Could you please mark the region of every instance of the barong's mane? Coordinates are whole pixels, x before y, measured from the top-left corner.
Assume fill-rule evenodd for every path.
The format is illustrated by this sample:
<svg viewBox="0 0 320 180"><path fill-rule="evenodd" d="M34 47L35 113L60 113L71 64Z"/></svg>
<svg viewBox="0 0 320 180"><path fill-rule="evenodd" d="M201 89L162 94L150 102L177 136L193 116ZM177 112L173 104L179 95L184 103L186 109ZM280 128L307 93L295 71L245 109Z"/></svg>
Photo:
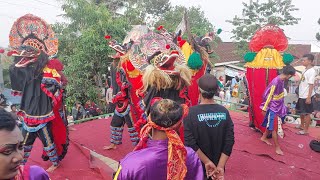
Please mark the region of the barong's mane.
<svg viewBox="0 0 320 180"><path fill-rule="evenodd" d="M175 64L175 70L179 72L179 75L170 75L154 66L155 65L148 65L144 71L142 80L144 85L142 92L146 92L149 87L155 87L158 91L162 89L166 89L173 88L176 90L181 90L183 87L192 85L191 84L191 80L192 74L188 67L184 65Z"/></svg>

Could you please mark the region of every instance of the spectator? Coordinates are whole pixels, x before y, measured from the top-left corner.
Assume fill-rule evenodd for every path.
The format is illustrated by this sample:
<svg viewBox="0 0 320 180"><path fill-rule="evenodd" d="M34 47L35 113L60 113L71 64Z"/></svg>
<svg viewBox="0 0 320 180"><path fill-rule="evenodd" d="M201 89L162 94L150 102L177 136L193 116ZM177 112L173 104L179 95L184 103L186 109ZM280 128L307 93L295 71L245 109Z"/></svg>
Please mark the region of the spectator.
<svg viewBox="0 0 320 180"><path fill-rule="evenodd" d="M239 108L237 108L237 110L244 111L244 112L248 112L248 107L249 109L248 104L249 106L249 101L248 97L244 92L243 94L243 98L239 103L247 106L242 106Z"/></svg>
<svg viewBox="0 0 320 180"><path fill-rule="evenodd" d="M85 105L85 109L86 113L89 117L99 116L97 115L101 114L101 109L99 109L99 108L95 103L90 100L88 100Z"/></svg>
<svg viewBox="0 0 320 180"><path fill-rule="evenodd" d="M220 99L223 100L225 99L225 93L223 88L221 88L219 94Z"/></svg>
<svg viewBox="0 0 320 180"><path fill-rule="evenodd" d="M313 66L314 55L310 54L307 54L303 56L302 61L303 64L306 68L302 75L299 86L299 91L298 93L299 97L296 108L296 112L300 115L301 123L300 125L295 128L301 129L296 133L299 135L303 135L308 134L308 129L310 125L311 121L311 113L313 113L313 108L312 99L315 94L314 88L314 84L316 75L316 71Z"/></svg>
<svg viewBox="0 0 320 180"><path fill-rule="evenodd" d="M1 93L0 94L0 110L4 110L8 105L7 105L5 96Z"/></svg>
<svg viewBox="0 0 320 180"><path fill-rule="evenodd" d="M112 87L109 87L106 92L106 107L107 113L111 113L114 112L114 107L115 107L112 100L113 98L113 91Z"/></svg>
<svg viewBox="0 0 320 180"><path fill-rule="evenodd" d="M13 117L15 120L19 120L18 116L17 115L17 110L16 105L11 105L10 108L11 108L11 112L10 112Z"/></svg>
<svg viewBox="0 0 320 180"><path fill-rule="evenodd" d="M186 146L191 147L198 155L203 164L203 171L206 172L207 176L213 179L214 176L219 179L224 177L224 171L227 160L231 154L234 143L234 125L227 109L219 104L216 104L213 98L215 93L218 89L217 80L212 74L206 74L200 78L198 83L200 91L200 97L201 101L200 105L190 107L188 116L184 119L184 134Z"/></svg>
<svg viewBox="0 0 320 180"><path fill-rule="evenodd" d="M75 120L84 119L86 115L86 111L85 110L81 104L80 102L76 102L74 107L72 109L72 115L74 122Z"/></svg>
<svg viewBox="0 0 320 180"><path fill-rule="evenodd" d="M319 118L320 119L320 94L316 94L314 100L314 105L313 103L314 111L314 116L315 118ZM316 121L316 126L320 126L320 120L318 120Z"/></svg>
<svg viewBox="0 0 320 180"><path fill-rule="evenodd" d="M124 159L120 161L120 167L114 179L122 180L145 180L161 179L184 180L203 180L204 176L203 175L201 163L196 153L190 148L184 146L177 132L182 123L182 119L187 112L187 106L181 106L172 100L166 99L156 101L151 107L150 114L148 123L145 125L141 131L141 140L133 152L129 153ZM149 137L151 132L151 137Z"/></svg>
<svg viewBox="0 0 320 180"><path fill-rule="evenodd" d="M239 77L238 76L234 76L236 77L232 78L231 83L231 89L233 92L233 89L235 85L239 85Z"/></svg>
<svg viewBox="0 0 320 180"><path fill-rule="evenodd" d="M226 90L225 96L225 100L229 103L231 102L231 94L230 87L227 87Z"/></svg>
<svg viewBox="0 0 320 180"><path fill-rule="evenodd" d="M232 97L238 97L238 96L239 88L238 90L239 85L237 84L236 83L233 87L232 92Z"/></svg>
<svg viewBox="0 0 320 180"><path fill-rule="evenodd" d="M0 110L0 179L8 179L22 180L26 179L33 180L49 180L49 177L45 170L40 167L36 166L19 166L22 162L23 158L23 137L20 130L16 125L16 122L10 114L4 110Z"/></svg>
<svg viewBox="0 0 320 180"><path fill-rule="evenodd" d="M287 108L286 106L287 110L287 114L292 114L291 109L292 106L291 103L287 103Z"/></svg>
<svg viewBox="0 0 320 180"><path fill-rule="evenodd" d="M291 109L295 109L296 107L296 101L293 101L291 105Z"/></svg>
<svg viewBox="0 0 320 180"><path fill-rule="evenodd" d="M229 87L230 89L231 83L231 82L232 81L228 80L225 85L225 87Z"/></svg>

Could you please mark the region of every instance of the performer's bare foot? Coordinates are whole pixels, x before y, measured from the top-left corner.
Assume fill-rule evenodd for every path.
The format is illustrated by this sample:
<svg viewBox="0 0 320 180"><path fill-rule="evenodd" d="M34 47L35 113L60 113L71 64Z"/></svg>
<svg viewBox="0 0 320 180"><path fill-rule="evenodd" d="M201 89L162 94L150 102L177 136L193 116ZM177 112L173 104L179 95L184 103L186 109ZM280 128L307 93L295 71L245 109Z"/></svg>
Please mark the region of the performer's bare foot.
<svg viewBox="0 0 320 180"><path fill-rule="evenodd" d="M46 171L50 173L57 169L60 165L59 164L57 165L53 165L46 170Z"/></svg>
<svg viewBox="0 0 320 180"><path fill-rule="evenodd" d="M104 149L105 150L109 150L116 149L116 145L115 144L111 144L108 146L104 146L103 150Z"/></svg>
<svg viewBox="0 0 320 180"><path fill-rule="evenodd" d="M259 139L268 145L272 146L270 145L272 145L267 139L262 137L263 138Z"/></svg>
<svg viewBox="0 0 320 180"><path fill-rule="evenodd" d="M281 155L283 156L284 154L280 147L276 147L276 154Z"/></svg>
<svg viewBox="0 0 320 180"><path fill-rule="evenodd" d="M72 127L68 127L69 130L72 131L76 131L76 129Z"/></svg>

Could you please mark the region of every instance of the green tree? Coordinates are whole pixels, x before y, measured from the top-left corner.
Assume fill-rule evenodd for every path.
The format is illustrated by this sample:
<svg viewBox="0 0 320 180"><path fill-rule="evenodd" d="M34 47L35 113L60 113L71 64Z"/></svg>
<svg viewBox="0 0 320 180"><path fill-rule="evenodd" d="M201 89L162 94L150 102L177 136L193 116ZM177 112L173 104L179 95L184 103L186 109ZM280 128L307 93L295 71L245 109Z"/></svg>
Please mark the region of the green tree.
<svg viewBox="0 0 320 180"><path fill-rule="evenodd" d="M199 36L204 34L213 30L213 26L210 22L205 16L204 12L202 11L200 7L195 7L193 6L187 9L183 6L175 6L173 9L164 14L164 15L156 24L156 26L162 25L170 32L174 32L177 26L178 26L182 19L186 9L188 13L188 19L190 26L190 32Z"/></svg>
<svg viewBox="0 0 320 180"><path fill-rule="evenodd" d="M316 35L317 40L320 41L320 33L319 31ZM320 19L319 17L318 23L320 26Z"/></svg>
<svg viewBox="0 0 320 180"><path fill-rule="evenodd" d="M151 20L151 22L147 22L152 25L155 23L154 20L157 20L167 12L171 10L171 5L170 0L127 0L126 5L126 10L124 15L128 22L132 25L141 24L145 24L146 22Z"/></svg>
<svg viewBox="0 0 320 180"><path fill-rule="evenodd" d="M54 28L56 33L59 37L59 58L65 63L65 73L69 80L67 88L67 103L70 107L77 99L83 102L86 100L91 99L97 102L100 83L102 74L106 74L108 65L112 60L107 56L115 52L109 48L104 37L107 34L111 35L114 39L122 40L126 34L126 30L130 28L124 19L120 17L116 18L112 16L107 7L101 4L92 3L85 0L63 0L62 8L66 14L61 15L70 23L55 23Z"/></svg>
<svg viewBox="0 0 320 180"><path fill-rule="evenodd" d="M226 20L234 26L234 28L232 31L233 34L232 39L237 42L237 48L236 53L242 56L249 51L248 47L248 43L256 31L261 27L267 24L274 24L280 26L284 26L297 24L301 19L293 16L292 13L298 10L300 10L292 4L292 0L269 0L265 2L262 2L258 0L253 1L251 0L250 3L243 3L244 9L243 7L242 16L236 16L231 20Z"/></svg>

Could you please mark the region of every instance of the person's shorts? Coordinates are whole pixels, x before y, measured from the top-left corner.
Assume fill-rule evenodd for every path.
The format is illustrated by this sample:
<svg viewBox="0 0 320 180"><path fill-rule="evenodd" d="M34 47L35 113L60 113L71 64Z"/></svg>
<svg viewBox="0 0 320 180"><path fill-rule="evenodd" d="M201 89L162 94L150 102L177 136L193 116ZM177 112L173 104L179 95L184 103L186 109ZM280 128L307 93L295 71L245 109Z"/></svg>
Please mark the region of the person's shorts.
<svg viewBox="0 0 320 180"><path fill-rule="evenodd" d="M306 99L299 98L297 104L296 103L296 108L297 114L312 114L314 110L313 107L313 103L309 104L306 104ZM310 99L313 101L313 98Z"/></svg>
<svg viewBox="0 0 320 180"><path fill-rule="evenodd" d="M275 113L276 112L274 112L269 109L266 113L265 118L264 116L264 121L262 123L262 127L264 127L269 130L272 131L274 130L275 124L275 123L279 122L277 121L278 117ZM276 122L275 120L276 118Z"/></svg>

